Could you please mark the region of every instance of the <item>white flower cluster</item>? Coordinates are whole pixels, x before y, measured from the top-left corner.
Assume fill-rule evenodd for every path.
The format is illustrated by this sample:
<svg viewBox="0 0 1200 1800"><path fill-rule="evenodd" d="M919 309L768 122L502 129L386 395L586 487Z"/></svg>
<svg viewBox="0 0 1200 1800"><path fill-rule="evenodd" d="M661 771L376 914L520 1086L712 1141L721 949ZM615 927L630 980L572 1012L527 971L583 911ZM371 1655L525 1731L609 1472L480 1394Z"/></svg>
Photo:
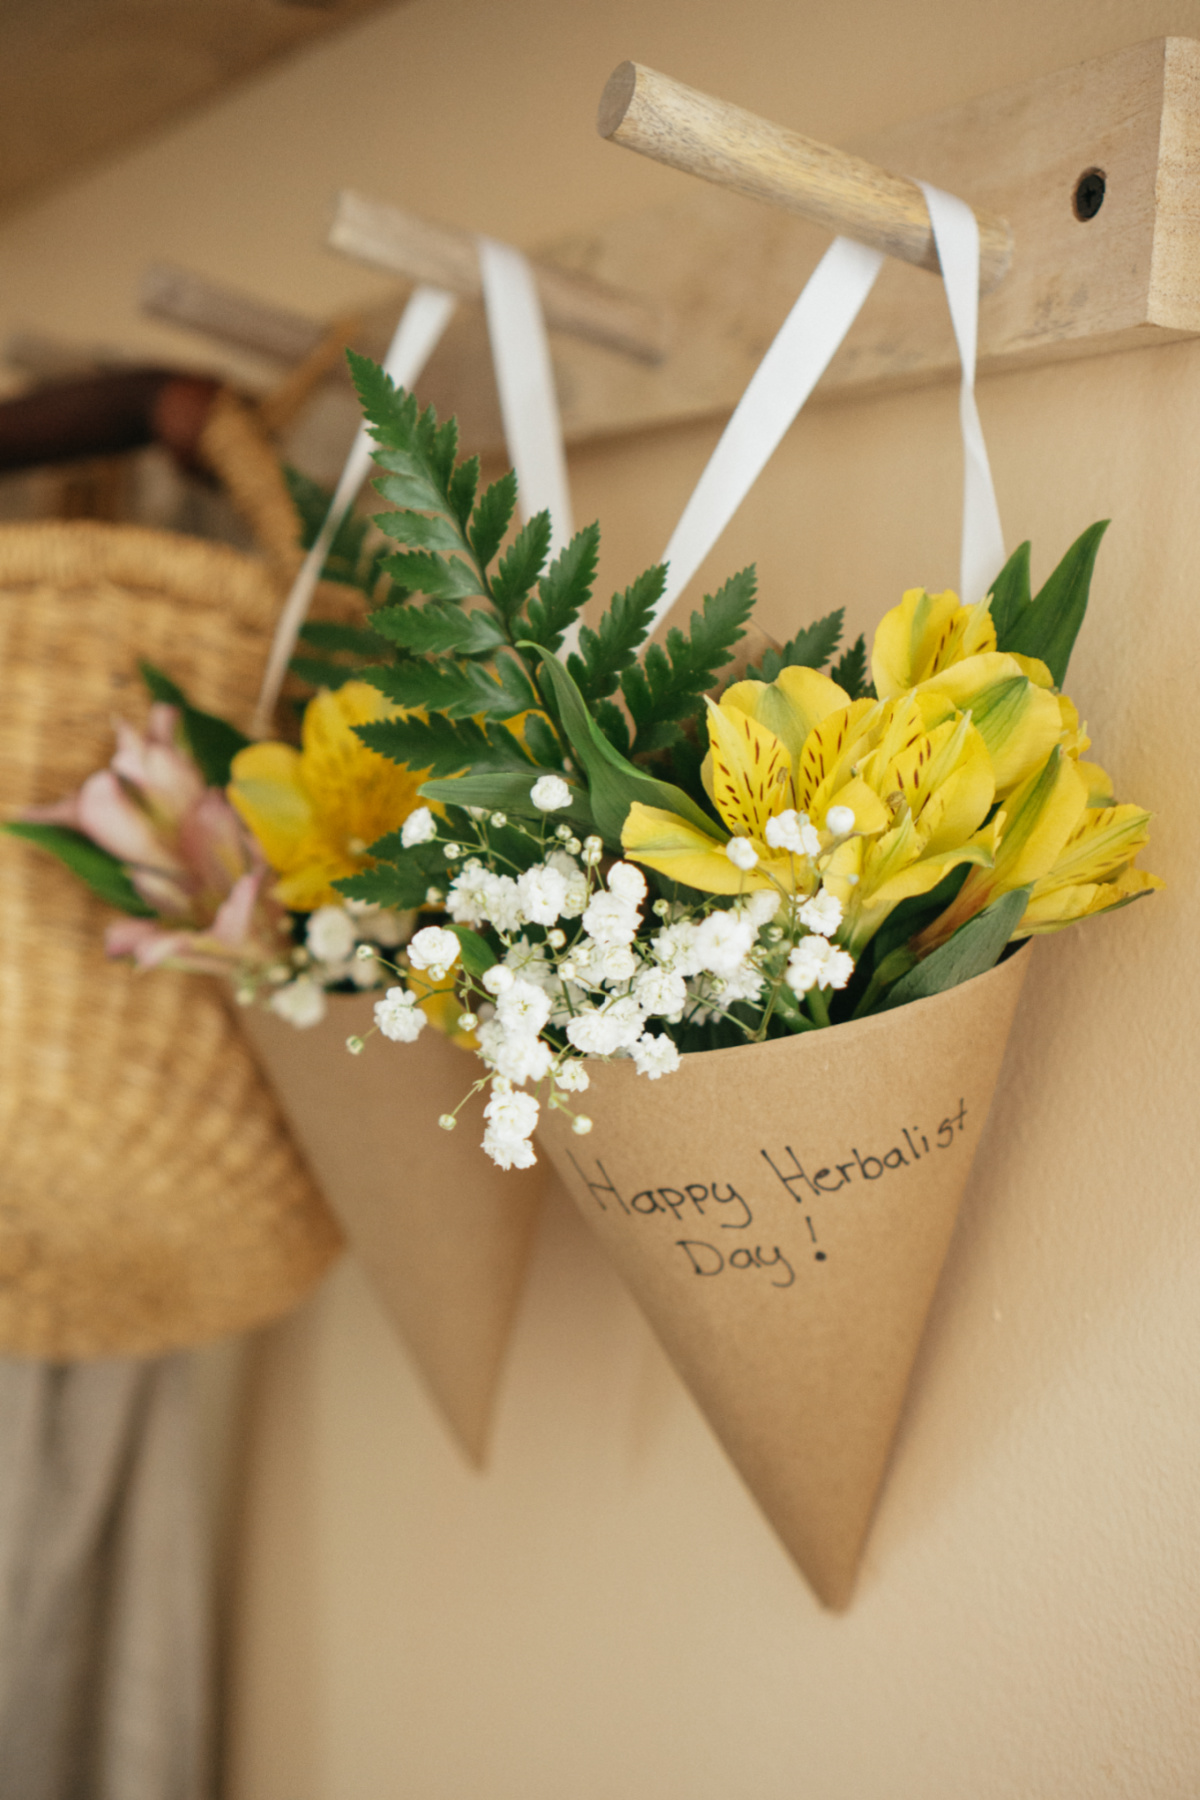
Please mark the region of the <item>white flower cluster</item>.
<svg viewBox="0 0 1200 1800"><path fill-rule="evenodd" d="M755 890L730 903L702 902L692 908L659 900L646 919L647 881L639 867L617 860L600 881L603 844L597 836L580 841L567 823L526 828L541 848L540 860L524 870L500 873L488 848L486 825L507 826L506 815L468 808L481 824L477 855L452 842L445 846L447 861L458 868L443 899L450 922L501 943L493 964L462 978L477 997L458 1023L474 1033L487 1073L484 1149L503 1169L530 1167L541 1102L528 1087L548 1083L550 1107L568 1112L567 1098L588 1089L587 1058L628 1057L638 1073L654 1081L678 1068L681 1057L671 1028L722 1018L738 1002L765 1006L764 995L844 987L854 967L851 957L832 941L843 917L839 901L824 890L791 899L772 889ZM413 935L407 951L412 987L392 987L374 1009L378 1029L394 1041L414 1042L427 1021L417 1001L445 980L460 958L460 940L454 930L430 925ZM792 811L769 821L769 843L812 859L821 842L806 815ZM531 800L543 815L569 807L573 791L561 777L544 776L531 788ZM440 827L429 809L419 809L405 824L406 843L430 842ZM586 1133L591 1121L576 1115L573 1129ZM728 853L740 867L736 838Z"/></svg>
<svg viewBox="0 0 1200 1800"><path fill-rule="evenodd" d="M307 1028L318 1024L326 1015L326 990L348 982L358 989L378 988L384 973L378 951L392 951L410 937L416 915L394 912L376 905L348 900L344 904L320 906L308 916L303 947L293 952L293 968L280 967L282 983L270 996L269 1007L296 1028Z"/></svg>

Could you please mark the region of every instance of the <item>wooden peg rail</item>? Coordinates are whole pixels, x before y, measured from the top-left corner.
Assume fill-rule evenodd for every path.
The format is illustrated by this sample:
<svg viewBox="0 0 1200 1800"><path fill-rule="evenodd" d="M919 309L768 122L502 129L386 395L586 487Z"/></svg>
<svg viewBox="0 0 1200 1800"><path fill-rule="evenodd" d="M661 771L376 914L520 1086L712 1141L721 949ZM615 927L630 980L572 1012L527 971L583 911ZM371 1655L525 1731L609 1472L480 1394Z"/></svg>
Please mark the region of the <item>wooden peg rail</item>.
<svg viewBox="0 0 1200 1800"><path fill-rule="evenodd" d="M442 287L474 301L482 292L476 241L471 233L427 221L393 207L346 190L339 195L329 239L331 247L371 265L402 275L408 280ZM581 274L534 263L534 274L549 327L644 363L660 363L665 353L664 323L659 306Z"/></svg>
<svg viewBox="0 0 1200 1800"><path fill-rule="evenodd" d="M652 140L705 179L689 181L664 168L661 203L537 251L538 282L555 324L552 347L565 432L572 443L724 415L731 410L835 230L846 230L848 205L884 221L891 255L868 302L814 397L816 403L842 395L958 377L958 360L944 298L929 280L928 217L883 169L931 181L966 198L980 219L989 275L998 274L1011 231L1011 263L980 300L980 372L1155 345L1200 333L1200 43L1169 37L1146 42L862 139L845 156L641 71L609 88L601 123L615 141ZM332 241L345 252L405 277L478 293L474 240L348 196L339 207ZM503 442L485 327L479 306L467 303L455 317L418 387L421 400L458 415L464 445L501 453ZM208 306L203 325L186 284L159 311L234 342L293 362L308 353L327 327L259 304ZM373 320L371 353L380 354L404 296ZM815 186L828 210L813 223ZM703 126L715 107L721 132Z"/></svg>
<svg viewBox="0 0 1200 1800"><path fill-rule="evenodd" d="M909 263L936 272L940 267L926 202L917 182L873 165L862 158L795 133L632 62L624 62L612 74L601 96L597 124L600 136L681 171L788 210L837 235L847 236ZM976 214L980 230L980 287L986 292L1004 276L1012 259L1012 235L1007 221L981 208Z"/></svg>

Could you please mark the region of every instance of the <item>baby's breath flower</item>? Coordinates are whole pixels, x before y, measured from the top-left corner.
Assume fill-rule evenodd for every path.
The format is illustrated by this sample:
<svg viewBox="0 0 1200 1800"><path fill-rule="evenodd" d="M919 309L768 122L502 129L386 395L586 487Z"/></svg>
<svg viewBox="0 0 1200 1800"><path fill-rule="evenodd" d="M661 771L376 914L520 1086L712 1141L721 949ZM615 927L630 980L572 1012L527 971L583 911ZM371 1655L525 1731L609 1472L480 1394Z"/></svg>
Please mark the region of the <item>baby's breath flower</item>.
<svg viewBox="0 0 1200 1800"><path fill-rule="evenodd" d="M356 958L360 961L370 961L374 959L376 952L373 945L366 943L360 943L357 947L355 954Z"/></svg>
<svg viewBox="0 0 1200 1800"><path fill-rule="evenodd" d="M434 982L443 980L460 954L460 943L454 932L435 926L429 926L417 932L408 944L408 957L414 968L427 971Z"/></svg>
<svg viewBox="0 0 1200 1800"><path fill-rule="evenodd" d="M582 846L578 837L572 834L564 840L564 847L570 855L577 855L580 853Z"/></svg>
<svg viewBox="0 0 1200 1800"><path fill-rule="evenodd" d="M548 931L546 941L551 948L558 949L563 947L566 942L566 934L560 929L556 927Z"/></svg>
<svg viewBox="0 0 1200 1800"><path fill-rule="evenodd" d="M826 817L826 829L836 836L844 836L854 831L856 823L855 815L852 808L842 805L837 805L829 808Z"/></svg>
<svg viewBox="0 0 1200 1800"><path fill-rule="evenodd" d="M681 1061L680 1053L671 1039L665 1035L645 1033L632 1045L632 1056L638 1073L655 1080L678 1069Z"/></svg>
<svg viewBox="0 0 1200 1800"><path fill-rule="evenodd" d="M435 886L429 886L426 891L425 900L427 905L434 906L441 905L445 899L445 895L442 889Z"/></svg>
<svg viewBox="0 0 1200 1800"><path fill-rule="evenodd" d="M477 1015L469 1011L465 1011L457 1018L457 1028L465 1033L474 1031L478 1023Z"/></svg>
<svg viewBox="0 0 1200 1800"><path fill-rule="evenodd" d="M490 822L493 827L500 829L506 826L508 822L507 815L502 811L497 810L492 813L490 817Z"/></svg>
<svg viewBox="0 0 1200 1800"><path fill-rule="evenodd" d="M436 820L430 808L422 805L410 813L401 826L401 841L405 848L413 847L430 841L436 837L437 829Z"/></svg>
<svg viewBox="0 0 1200 1800"><path fill-rule="evenodd" d="M494 996L502 995L512 985L515 979L511 971L500 962L487 970L481 978L483 987Z"/></svg>
<svg viewBox="0 0 1200 1800"><path fill-rule="evenodd" d="M553 1070L553 1077L556 1087L566 1092L579 1092L586 1091L590 1085L590 1078L581 1060L565 1059Z"/></svg>
<svg viewBox="0 0 1200 1800"><path fill-rule="evenodd" d="M812 932L827 938L831 937L841 924L843 915L842 903L823 887L819 893L800 906L798 915L801 922Z"/></svg>
<svg viewBox="0 0 1200 1800"><path fill-rule="evenodd" d="M561 842L565 843L575 836L570 825L561 821L555 830L555 837Z"/></svg>
<svg viewBox="0 0 1200 1800"><path fill-rule="evenodd" d="M384 997L374 1005L374 1021L384 1036L395 1042L414 1042L427 1023L426 1014L416 1005L416 995L409 990L396 986L388 989Z"/></svg>
<svg viewBox="0 0 1200 1800"><path fill-rule="evenodd" d="M277 989L269 1003L271 1010L298 1029L306 1029L316 1025L325 1017L326 999L324 990L319 983L306 976L301 976Z"/></svg>
<svg viewBox="0 0 1200 1800"><path fill-rule="evenodd" d="M784 850L793 854L811 857L819 854L821 847L819 837L807 813L788 809L768 820L765 829L765 840L769 847Z"/></svg>
<svg viewBox="0 0 1200 1800"><path fill-rule="evenodd" d="M439 1116L438 1123L441 1129L448 1131L452 1131L456 1128L457 1122L456 1116L452 1113L444 1113Z"/></svg>
<svg viewBox="0 0 1200 1800"><path fill-rule="evenodd" d="M340 904L318 907L310 916L306 930L306 945L311 955L321 962L338 963L346 961L353 954L355 942L355 928L353 920Z"/></svg>
<svg viewBox="0 0 1200 1800"><path fill-rule="evenodd" d="M365 1047L365 1040L360 1036L352 1035L346 1038L346 1048L349 1053L356 1056L362 1054Z"/></svg>
<svg viewBox="0 0 1200 1800"><path fill-rule="evenodd" d="M601 861L603 854L603 841L599 836L590 835L583 842L581 847L584 861L590 868Z"/></svg>
<svg viewBox="0 0 1200 1800"><path fill-rule="evenodd" d="M848 953L821 936L816 934L806 937L791 951L785 976L788 986L800 997L814 987L841 989L846 986L854 969L854 962Z"/></svg>
<svg viewBox="0 0 1200 1800"><path fill-rule="evenodd" d="M753 869L759 860L758 854L750 840L744 837L733 837L725 847L725 853L730 862L745 873Z"/></svg>
<svg viewBox="0 0 1200 1800"><path fill-rule="evenodd" d="M456 842L450 842L445 845L444 852L447 861L453 861L459 859L463 853L463 847Z"/></svg>
<svg viewBox="0 0 1200 1800"><path fill-rule="evenodd" d="M587 1135L593 1128L593 1122L590 1117L580 1114L573 1119L572 1130L577 1135Z"/></svg>
<svg viewBox="0 0 1200 1800"><path fill-rule="evenodd" d="M547 775L538 779L531 788L530 796L534 805L540 810L546 812L556 811L570 805L572 796L570 787L561 777L554 775Z"/></svg>

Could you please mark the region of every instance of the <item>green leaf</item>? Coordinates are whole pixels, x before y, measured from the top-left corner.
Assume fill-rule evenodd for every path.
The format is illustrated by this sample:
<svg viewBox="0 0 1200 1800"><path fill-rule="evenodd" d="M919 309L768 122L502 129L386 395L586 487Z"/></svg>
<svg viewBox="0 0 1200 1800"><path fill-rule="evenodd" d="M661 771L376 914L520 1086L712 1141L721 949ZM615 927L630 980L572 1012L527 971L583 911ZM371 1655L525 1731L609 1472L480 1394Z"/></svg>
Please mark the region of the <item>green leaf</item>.
<svg viewBox="0 0 1200 1800"><path fill-rule="evenodd" d="M715 839L718 833L712 820L681 790L652 778L620 756L598 729L574 680L553 655L535 646L542 663L543 675L551 689L562 726L588 782L590 804L600 833L611 847L620 846L622 825L634 800L675 813Z"/></svg>
<svg viewBox="0 0 1200 1800"><path fill-rule="evenodd" d="M916 965L893 986L878 1007L880 1011L946 991L991 969L998 961L1024 914L1032 887L1022 887L1005 894L958 929L948 941Z"/></svg>
<svg viewBox="0 0 1200 1800"><path fill-rule="evenodd" d="M368 523L351 510L344 515L337 528L322 569L322 579L359 587L364 585L364 572L361 565ZM284 464L283 474L300 523L299 541L305 552L311 548L323 528L334 494L293 467Z"/></svg>
<svg viewBox="0 0 1200 1800"><path fill-rule="evenodd" d="M375 481L374 485L381 496L400 508L422 512L441 511L446 501L428 474L412 472L409 467L410 459L393 453L382 452L376 457L377 462L392 471ZM396 463L403 463L405 467L393 468Z"/></svg>
<svg viewBox="0 0 1200 1800"><path fill-rule="evenodd" d="M430 514L407 510L376 515L373 522L388 537L403 544L434 552L457 552L464 548L462 533L454 522L442 514Z"/></svg>
<svg viewBox="0 0 1200 1800"><path fill-rule="evenodd" d="M494 615L485 609L466 610L452 603L431 601L425 605L388 609L371 615L372 624L380 637L414 654L433 655L455 654L466 658L491 655L508 642Z"/></svg>
<svg viewBox="0 0 1200 1800"><path fill-rule="evenodd" d="M138 665L143 679L153 698L175 706L180 710L182 730L189 749L207 785L211 787L226 787L230 779L231 763L235 756L250 743L250 739L222 718L192 706L181 688L163 672L143 659Z"/></svg>
<svg viewBox="0 0 1200 1800"><path fill-rule="evenodd" d="M832 679L847 693L851 701L869 696L872 691L867 678L867 662L865 638L861 634L854 644L847 650L831 672Z"/></svg>
<svg viewBox="0 0 1200 1800"><path fill-rule="evenodd" d="M448 659L410 660L361 674L402 707L465 721L478 715L503 721L541 703L525 671L509 657L497 661L494 673L479 664Z"/></svg>
<svg viewBox="0 0 1200 1800"><path fill-rule="evenodd" d="M746 670L745 678L771 682L787 667L807 667L819 670L825 667L837 650L843 630L844 608L838 608L802 630L778 651L770 647L764 651L761 665Z"/></svg>
<svg viewBox="0 0 1200 1800"><path fill-rule="evenodd" d="M361 740L381 755L415 770L428 770L432 776L451 776L465 770L506 769L524 770L533 766L524 755L515 737L501 728L494 738L471 719L458 722L434 715L428 719L410 718L374 721L354 728ZM374 676L387 671L371 671Z"/></svg>
<svg viewBox="0 0 1200 1800"><path fill-rule="evenodd" d="M506 618L514 617L540 574L549 549L551 526L549 511L542 511L533 517L518 534L500 562L491 584L494 601Z"/></svg>
<svg viewBox="0 0 1200 1800"><path fill-rule="evenodd" d="M459 938L461 960L464 968L469 975L480 978L499 961L497 954L479 934L464 925L452 923L447 927Z"/></svg>
<svg viewBox="0 0 1200 1800"><path fill-rule="evenodd" d="M335 691L351 679L361 679L361 671L351 665L294 655L289 662L289 670L309 686Z"/></svg>
<svg viewBox="0 0 1200 1800"><path fill-rule="evenodd" d="M756 571L752 565L727 580L715 594L705 598L700 612L692 612L688 637L676 627L669 630L665 645L649 644L642 664L630 667L621 676L621 689L636 727L632 755L660 749L674 739L674 730L664 734L662 726L694 714L706 692L714 686L718 673L729 660L733 646L744 634L744 625L753 608L756 594Z"/></svg>
<svg viewBox="0 0 1200 1800"><path fill-rule="evenodd" d="M490 811L501 811L513 816L544 821L547 815L535 806L530 797L535 771L522 773L466 774L455 779L426 781L420 789L421 796L447 805L484 807ZM585 792L573 785L571 806L554 812L551 823L567 820L577 829L589 833L595 830L595 823Z"/></svg>
<svg viewBox="0 0 1200 1800"><path fill-rule="evenodd" d="M473 456L459 465L448 484L448 497L453 514L465 532L473 509L480 471L480 462L478 456Z"/></svg>
<svg viewBox="0 0 1200 1800"><path fill-rule="evenodd" d="M477 574L457 557L446 558L424 551L389 555L382 566L390 576L407 588L425 595L431 599L456 600L480 596L481 585Z"/></svg>
<svg viewBox="0 0 1200 1800"><path fill-rule="evenodd" d="M302 625L299 635L301 640L317 649L329 652L342 651L364 657L377 656L387 651L387 644L376 632L365 627L337 621L309 620Z"/></svg>
<svg viewBox="0 0 1200 1800"><path fill-rule="evenodd" d="M416 860L410 863L388 864L331 882L333 887L350 898L400 911L412 911L424 904L430 880L427 873Z"/></svg>
<svg viewBox="0 0 1200 1800"><path fill-rule="evenodd" d="M152 918L158 916L136 890L123 863L80 832L62 825L27 821L12 821L2 825L0 829L12 836L29 842L53 855L86 884L103 901L134 917Z"/></svg>
<svg viewBox="0 0 1200 1800"><path fill-rule="evenodd" d="M596 631L584 626L580 633L580 652L567 658L572 679L587 703L593 703L615 692L621 673L633 663L638 649L649 631L655 606L664 591L666 578L666 565L656 565L646 571L622 593L614 596Z"/></svg>
<svg viewBox="0 0 1200 1800"><path fill-rule="evenodd" d="M998 647L1005 648L1005 641L1032 601L1030 562L1031 545L1027 539L1009 557L992 587L990 613L997 635Z"/></svg>
<svg viewBox="0 0 1200 1800"><path fill-rule="evenodd" d="M515 472L509 471L486 489L480 500L470 524L469 540L481 567L485 569L495 556L507 531L515 509L517 490Z"/></svg>
<svg viewBox="0 0 1200 1800"><path fill-rule="evenodd" d="M555 560L539 584L538 597L529 599L526 611L531 636L545 649L558 650L568 628L578 616L590 597L598 563L599 525L594 523L576 534Z"/></svg>
<svg viewBox="0 0 1200 1800"><path fill-rule="evenodd" d="M550 721L540 712L531 712L524 722L523 731L525 743L531 755L537 763L556 772L562 772L563 753L560 741Z"/></svg>
<svg viewBox="0 0 1200 1800"><path fill-rule="evenodd" d="M1002 643L998 637L998 648L1040 659L1047 665L1056 686L1062 688L1074 643L1085 616L1096 555L1109 522L1105 519L1090 526L1070 548L1041 590L1006 631Z"/></svg>

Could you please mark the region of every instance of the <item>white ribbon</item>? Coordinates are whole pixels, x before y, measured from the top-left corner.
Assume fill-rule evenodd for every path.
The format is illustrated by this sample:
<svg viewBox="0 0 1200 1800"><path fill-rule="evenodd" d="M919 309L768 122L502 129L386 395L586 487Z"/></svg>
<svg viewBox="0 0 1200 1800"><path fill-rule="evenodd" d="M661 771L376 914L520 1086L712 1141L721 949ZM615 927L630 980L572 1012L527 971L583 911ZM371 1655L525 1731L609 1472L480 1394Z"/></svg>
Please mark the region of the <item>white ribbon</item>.
<svg viewBox="0 0 1200 1800"><path fill-rule="evenodd" d="M547 330L533 270L526 256L511 246L480 235L478 249L483 296L506 443L518 484L518 512L523 524L545 508L550 513L550 557L554 557L570 541L573 531L566 457ZM559 655L564 656L577 645L578 623L568 631Z"/></svg>
<svg viewBox="0 0 1200 1800"><path fill-rule="evenodd" d="M960 597L965 604L974 604L985 596L1005 561L1003 536L992 477L974 392L977 343L980 256L978 223L972 209L961 199L922 181L918 183L926 198L961 362L960 419L964 451L964 483L960 578Z"/></svg>
<svg viewBox="0 0 1200 1800"><path fill-rule="evenodd" d="M845 238L837 238L822 258L750 381L710 459L663 554L669 566L665 591L655 610L651 627L664 617L716 543L833 358L867 298L885 259L882 253Z"/></svg>
<svg viewBox="0 0 1200 1800"><path fill-rule="evenodd" d="M341 523L353 505L371 466L374 451L367 427L360 424L324 522L293 583L279 617L258 700L253 727L254 736L262 736L268 730L282 684L329 551ZM396 385L409 389L421 374L458 305L454 295L441 289L419 285L413 292L399 320L382 367Z"/></svg>
<svg viewBox="0 0 1200 1800"><path fill-rule="evenodd" d="M555 555L570 541L572 526L566 458L545 322L532 268L522 252L481 235L478 242L481 281L506 443L518 481L518 510L523 523L545 508L551 519L550 555ZM370 470L374 451L365 426L360 426L321 530L307 554L282 609L263 680L253 726L255 736L265 734L330 547ZM393 336L383 367L396 385L411 389L443 335L456 306L455 296L441 289L419 286L412 294ZM559 655L565 656L578 643L577 623L567 632Z"/></svg>
<svg viewBox="0 0 1200 1800"><path fill-rule="evenodd" d="M669 565L665 591L655 610L651 628L665 616L716 543L835 355L869 294L885 258L882 253L839 237L822 258L748 385L697 484L662 558ZM1004 562L1003 538L974 392L979 276L979 232L974 214L966 202L923 183L962 365L960 412L965 461L961 589L967 604L982 598Z"/></svg>

